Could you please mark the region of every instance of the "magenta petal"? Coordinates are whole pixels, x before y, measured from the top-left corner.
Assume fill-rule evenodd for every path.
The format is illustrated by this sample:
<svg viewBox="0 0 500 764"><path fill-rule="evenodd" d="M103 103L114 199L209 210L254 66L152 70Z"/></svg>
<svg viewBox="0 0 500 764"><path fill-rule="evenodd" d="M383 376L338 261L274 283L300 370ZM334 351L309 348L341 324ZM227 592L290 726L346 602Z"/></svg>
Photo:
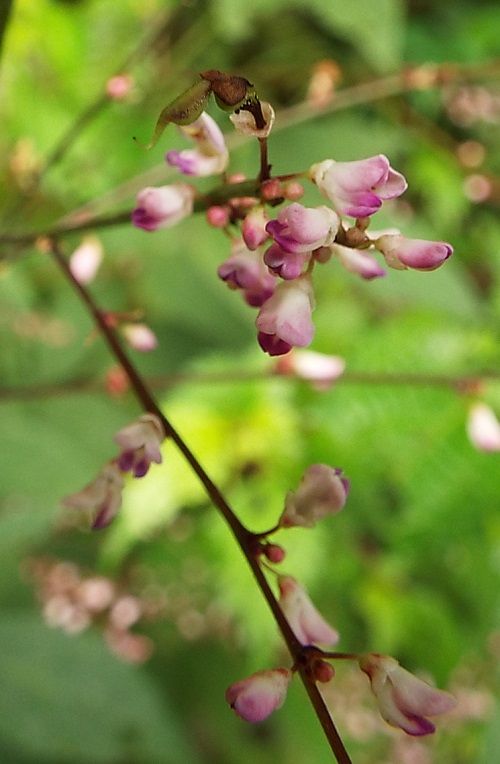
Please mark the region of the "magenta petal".
<svg viewBox="0 0 500 764"><path fill-rule="evenodd" d="M263 332L258 332L257 339L260 347L271 356L283 355L289 352L293 348L290 344L281 339L276 335L267 334Z"/></svg>

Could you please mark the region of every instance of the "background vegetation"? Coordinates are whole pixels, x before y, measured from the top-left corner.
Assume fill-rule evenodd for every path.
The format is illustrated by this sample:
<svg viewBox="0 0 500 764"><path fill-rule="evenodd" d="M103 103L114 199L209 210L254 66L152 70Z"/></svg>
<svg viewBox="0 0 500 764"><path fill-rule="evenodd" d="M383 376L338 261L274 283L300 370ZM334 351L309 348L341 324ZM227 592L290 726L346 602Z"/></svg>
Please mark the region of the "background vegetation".
<svg viewBox="0 0 500 764"><path fill-rule="evenodd" d="M495 2L403 0L294 0L160 2L156 0L17 0L5 31L2 53L0 163L2 229L7 232L46 228L68 213L97 213L130 208L138 188L173 177L162 162L163 151L182 141L171 127L153 153L143 153L130 138L147 138L162 106L189 83L194 73L212 67L245 75L278 110L277 127L270 140L270 158L277 173L293 172L323 158L352 159L385 152L409 180L409 192L380 215L380 224L399 225L408 235L452 241L456 255L434 274L392 271L377 283L363 283L332 265L324 268L317 290L315 350L344 356L349 373L373 373L375 380L356 383L348 379L323 394L300 382L263 373L273 364L256 348L252 312L216 278L216 266L226 257L227 241L200 217L154 235L125 226L98 231L106 256L92 291L109 310L142 311L161 342L155 353L135 357L142 371L153 378L182 374L183 382L159 386L164 408L247 524L258 529L274 523L286 492L314 460L341 466L353 481L348 507L340 516L307 533L295 530L278 537L288 548L285 569L300 579L342 636L341 648L394 653L409 670L422 671L457 694L459 707L431 740L410 740L380 722L364 679L342 665L327 697L355 763L487 764L500 746L500 720L494 697L499 651L499 455L477 453L466 438L465 421L471 401L481 397L500 412L499 360L500 278L500 91L497 62L500 18ZM39 246L22 252L3 247L0 275L0 413L2 477L0 489L0 759L13 764L217 764L329 762L331 756L301 686L294 686L284 708L262 726L250 727L232 716L223 700L227 684L260 668L279 665L286 657L272 621L224 525L177 454L167 445L164 466L127 488L123 513L109 529L96 535L59 504L61 497L82 487L113 453L112 434L138 414L132 395L115 392L110 357L76 299ZM311 78L322 60L335 60L341 72L340 89L381 79L415 64L451 64L439 85L375 99L377 84L345 109L287 111L306 98ZM35 189L32 179L77 117L101 99L92 118ZM414 373L485 378L475 385L400 384L383 376ZM119 71L133 76L133 91L121 103L102 98L107 79ZM257 173L257 147L244 143L233 150L231 170ZM112 585L115 607L89 616L89 578L102 598ZM67 238L68 253L83 240L76 235ZM213 116L229 131L228 118L212 109Z"/></svg>

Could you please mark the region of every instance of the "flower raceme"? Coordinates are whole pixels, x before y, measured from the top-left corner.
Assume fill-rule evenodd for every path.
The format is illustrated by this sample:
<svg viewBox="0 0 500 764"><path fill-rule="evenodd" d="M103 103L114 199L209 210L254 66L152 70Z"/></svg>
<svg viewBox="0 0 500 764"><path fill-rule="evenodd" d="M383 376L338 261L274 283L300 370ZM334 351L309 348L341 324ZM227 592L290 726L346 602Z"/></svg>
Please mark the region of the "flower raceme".
<svg viewBox="0 0 500 764"><path fill-rule="evenodd" d="M137 197L137 204L132 213L132 221L135 226L147 231L154 231L172 226L193 212L194 189L186 184L174 184L161 187L147 187L140 191Z"/></svg>
<svg viewBox="0 0 500 764"><path fill-rule="evenodd" d="M231 685L227 690L225 696L227 701L237 714L246 721L254 723L260 722L267 718L271 713L283 705L292 676L292 672L284 667L270 670L257 672L245 679Z"/></svg>
<svg viewBox="0 0 500 764"><path fill-rule="evenodd" d="M373 653L359 656L359 666L369 677L372 690L378 702L382 717L391 725L400 728L410 735L417 736L426 735L435 732L435 725L426 717L446 713L455 707L456 701L449 693L432 687L400 666L397 660L389 656Z"/></svg>
<svg viewBox="0 0 500 764"><path fill-rule="evenodd" d="M123 472L132 472L135 477L143 477L147 472L152 462L161 463L162 459L160 446L165 437L163 426L159 418L150 412L139 417L136 421L119 431L115 436L114 440L121 447L121 452L118 458L118 465Z"/></svg>
<svg viewBox="0 0 500 764"><path fill-rule="evenodd" d="M119 466L114 460L104 466L95 479L80 491L64 498L61 503L66 507L95 512L95 517L92 525L93 529L101 529L110 524L120 508L122 500L123 478Z"/></svg>
<svg viewBox="0 0 500 764"><path fill-rule="evenodd" d="M296 491L288 493L285 500L285 508L280 518L279 525L284 528L298 526L311 528L325 516L338 513L345 505L350 488L349 481L342 474L342 470L322 464L312 464L305 472Z"/></svg>
<svg viewBox="0 0 500 764"><path fill-rule="evenodd" d="M302 645L320 644L335 645L339 639L338 632L327 623L313 604L306 591L292 576L280 576L278 578L278 584L280 593L279 604L295 635Z"/></svg>

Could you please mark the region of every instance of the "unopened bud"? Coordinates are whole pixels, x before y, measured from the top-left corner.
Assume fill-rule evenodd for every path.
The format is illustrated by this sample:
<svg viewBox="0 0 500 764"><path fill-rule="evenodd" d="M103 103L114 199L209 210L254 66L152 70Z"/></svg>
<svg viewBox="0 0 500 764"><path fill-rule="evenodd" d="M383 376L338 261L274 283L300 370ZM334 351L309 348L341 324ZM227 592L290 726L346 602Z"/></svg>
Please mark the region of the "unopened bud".
<svg viewBox="0 0 500 764"><path fill-rule="evenodd" d="M219 228L223 228L227 226L229 222L230 218L230 212L228 208L224 206L215 205L208 208L206 212L206 218L208 223L214 227Z"/></svg>
<svg viewBox="0 0 500 764"><path fill-rule="evenodd" d="M301 183L294 181L289 181L284 187L284 194L285 198L291 201L296 201L302 197L304 193L304 189Z"/></svg>
<svg viewBox="0 0 500 764"><path fill-rule="evenodd" d="M278 545L274 544L267 544L263 549L263 553L269 561L275 564L281 563L284 559L286 555L284 548Z"/></svg>
<svg viewBox="0 0 500 764"><path fill-rule="evenodd" d="M281 183L278 179L269 179L271 180L264 181L261 186L261 195L264 200L270 201L283 196L283 189Z"/></svg>
<svg viewBox="0 0 500 764"><path fill-rule="evenodd" d="M325 683L329 682L333 678L335 674L335 670L331 664L323 660L319 659L315 661L312 668L314 680L318 682Z"/></svg>

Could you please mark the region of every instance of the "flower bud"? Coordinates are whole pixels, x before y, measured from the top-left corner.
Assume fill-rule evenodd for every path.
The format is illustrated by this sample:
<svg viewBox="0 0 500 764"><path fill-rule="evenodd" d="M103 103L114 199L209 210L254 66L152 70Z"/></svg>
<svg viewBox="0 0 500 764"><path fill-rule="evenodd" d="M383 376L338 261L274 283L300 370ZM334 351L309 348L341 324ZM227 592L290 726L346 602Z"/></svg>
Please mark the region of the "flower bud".
<svg viewBox="0 0 500 764"><path fill-rule="evenodd" d="M69 261L69 267L74 278L81 284L85 285L91 282L95 277L103 258L103 248L99 239L93 236L89 236L84 238L82 242L72 254Z"/></svg>
<svg viewBox="0 0 500 764"><path fill-rule="evenodd" d="M253 723L261 722L265 719L274 711L283 705L292 676L290 669L279 668L271 670L257 672L245 679L231 685L226 691L226 700L237 714L246 721Z"/></svg>
<svg viewBox="0 0 500 764"><path fill-rule="evenodd" d="M470 409L467 424L467 432L472 445L480 451L489 452L496 452L500 451L500 424L493 410L486 404L482 402L475 402Z"/></svg>
<svg viewBox="0 0 500 764"><path fill-rule="evenodd" d="M140 191L137 197L137 205L132 214L132 224L147 231L151 231L172 226L192 213L193 209L194 190L191 186L184 184L174 184L161 187L147 187Z"/></svg>
<svg viewBox="0 0 500 764"><path fill-rule="evenodd" d="M386 261L389 266L396 269L402 269L409 268L426 271L436 270L448 258L452 255L453 249L449 243L414 239L408 239L401 235L383 235L374 243L378 250L383 254Z"/></svg>
<svg viewBox="0 0 500 764"><path fill-rule="evenodd" d="M155 349L158 345L158 341L156 336L152 330L145 324L135 323L137 324L126 324L121 327L121 330L130 347L139 352L149 352Z"/></svg>

